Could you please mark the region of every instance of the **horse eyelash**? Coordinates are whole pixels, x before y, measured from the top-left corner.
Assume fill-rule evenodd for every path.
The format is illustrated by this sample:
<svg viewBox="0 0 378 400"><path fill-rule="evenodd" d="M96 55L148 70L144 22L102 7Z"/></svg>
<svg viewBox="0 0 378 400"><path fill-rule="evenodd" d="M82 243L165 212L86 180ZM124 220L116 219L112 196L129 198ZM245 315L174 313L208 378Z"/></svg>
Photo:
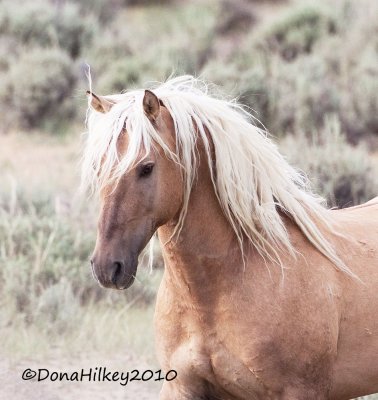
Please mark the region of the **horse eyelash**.
<svg viewBox="0 0 378 400"><path fill-rule="evenodd" d="M142 178L148 177L152 172L154 167L154 165L153 163L149 163L147 164L141 165L138 172L139 177Z"/></svg>

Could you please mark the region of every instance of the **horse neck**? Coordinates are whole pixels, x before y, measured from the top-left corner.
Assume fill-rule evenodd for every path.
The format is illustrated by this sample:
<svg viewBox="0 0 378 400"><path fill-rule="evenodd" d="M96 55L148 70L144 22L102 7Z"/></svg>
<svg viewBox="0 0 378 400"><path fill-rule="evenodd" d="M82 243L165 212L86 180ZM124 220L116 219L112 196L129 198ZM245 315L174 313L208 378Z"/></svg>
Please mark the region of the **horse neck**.
<svg viewBox="0 0 378 400"><path fill-rule="evenodd" d="M175 227L174 223L169 223L159 228L158 232L159 238L162 244L165 263L165 278L168 285L182 300L197 303L212 296L217 296L221 287L227 290L226 286L236 275L235 269L243 271L241 252L235 234L223 213L217 198L211 181L209 168L205 157L201 156L199 164L198 175L191 192L186 218L178 238L170 239Z"/></svg>

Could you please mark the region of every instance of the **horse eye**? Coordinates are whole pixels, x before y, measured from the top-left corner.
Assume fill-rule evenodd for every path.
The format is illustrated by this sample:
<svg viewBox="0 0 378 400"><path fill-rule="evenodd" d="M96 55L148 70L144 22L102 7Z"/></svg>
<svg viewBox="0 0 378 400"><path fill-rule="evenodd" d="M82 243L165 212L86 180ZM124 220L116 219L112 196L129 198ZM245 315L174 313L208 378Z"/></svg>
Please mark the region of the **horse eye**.
<svg viewBox="0 0 378 400"><path fill-rule="evenodd" d="M149 164L142 165L139 170L139 177L144 178L144 177L148 177L152 172L154 165L153 163L147 163Z"/></svg>

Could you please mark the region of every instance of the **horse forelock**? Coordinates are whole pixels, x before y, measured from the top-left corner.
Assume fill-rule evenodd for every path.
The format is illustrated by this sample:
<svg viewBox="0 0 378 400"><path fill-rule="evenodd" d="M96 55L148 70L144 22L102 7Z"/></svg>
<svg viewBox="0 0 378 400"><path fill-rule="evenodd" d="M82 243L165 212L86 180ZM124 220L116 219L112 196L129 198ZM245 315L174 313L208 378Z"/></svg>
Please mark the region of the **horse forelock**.
<svg viewBox="0 0 378 400"><path fill-rule="evenodd" d="M147 155L155 145L161 146L167 155L181 164L184 174L184 199L177 229L178 235L184 222L188 207L190 193L197 168L196 141L200 136L209 161L214 188L224 213L238 237L242 250L245 237L264 258L281 265L280 252L284 250L295 256L296 251L293 247L278 209L284 210L293 220L312 244L341 270L353 275L336 253L332 245L323 235L319 227L333 231L331 213L324 206L323 199L311 192L306 176L289 165L265 132L253 124L254 117L237 102L209 95L208 85L193 77L185 76L172 79L154 88L154 92L168 110L173 120L176 138L176 152L172 153L144 113L142 105L144 90L137 90L107 97L116 103L106 115L90 110L87 123L88 129L82 165L82 185L93 190L99 189L110 182L116 181L136 163L142 151ZM128 132L129 142L126 153L120 156L117 149L117 142L124 129Z"/></svg>

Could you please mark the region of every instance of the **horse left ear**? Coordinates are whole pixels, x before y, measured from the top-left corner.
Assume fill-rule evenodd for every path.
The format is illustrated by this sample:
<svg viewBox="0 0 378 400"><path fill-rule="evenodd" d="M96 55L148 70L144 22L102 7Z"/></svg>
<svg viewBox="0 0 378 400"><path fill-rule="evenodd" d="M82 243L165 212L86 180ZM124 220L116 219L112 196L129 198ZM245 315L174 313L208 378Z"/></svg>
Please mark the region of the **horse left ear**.
<svg viewBox="0 0 378 400"><path fill-rule="evenodd" d="M149 90L145 90L145 92L143 100L143 105L144 111L149 119L153 121L155 121L157 118L160 112L160 105L159 100L155 94L151 91Z"/></svg>
<svg viewBox="0 0 378 400"><path fill-rule="evenodd" d="M98 112L105 113L109 112L112 107L115 104L102 96L97 96L95 93L88 91L86 93L89 100L89 104L92 108Z"/></svg>

